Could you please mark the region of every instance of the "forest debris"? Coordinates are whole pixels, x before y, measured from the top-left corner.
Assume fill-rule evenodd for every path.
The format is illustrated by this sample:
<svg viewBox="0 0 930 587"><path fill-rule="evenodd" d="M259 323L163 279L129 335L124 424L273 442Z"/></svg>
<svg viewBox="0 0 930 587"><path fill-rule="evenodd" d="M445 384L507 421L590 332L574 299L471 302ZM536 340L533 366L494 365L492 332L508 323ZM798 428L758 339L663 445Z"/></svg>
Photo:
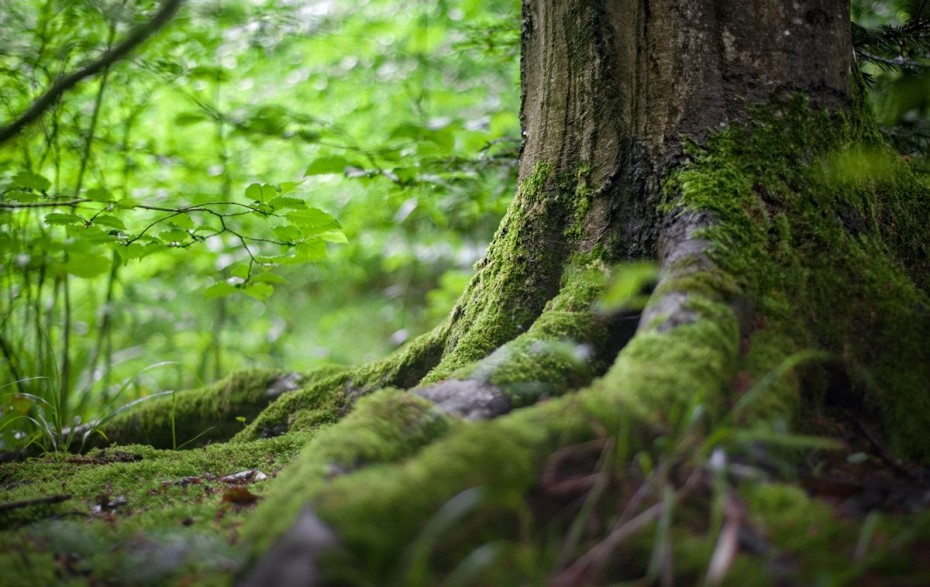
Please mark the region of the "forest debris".
<svg viewBox="0 0 930 587"><path fill-rule="evenodd" d="M94 456L89 456L79 455L67 458L66 462L73 464L86 464L101 465L105 464L133 462L144 460L141 455L129 452L117 450L108 451L104 449Z"/></svg>
<svg viewBox="0 0 930 587"><path fill-rule="evenodd" d="M258 499L260 497L252 493L245 487L241 486L236 486L226 490L223 495L221 501L225 503L230 503L236 505L249 505L254 504Z"/></svg>
<svg viewBox="0 0 930 587"><path fill-rule="evenodd" d="M60 503L70 499L73 496L66 494L59 494L57 495L46 496L1 503L0 504L0 512L3 512L36 505Z"/></svg>
<svg viewBox="0 0 930 587"><path fill-rule="evenodd" d="M208 473L203 473L205 474L186 476L177 480L167 480L161 482L162 487L177 486L185 487L191 485L200 485L206 482L211 482L217 479L215 475Z"/></svg>
<svg viewBox="0 0 930 587"><path fill-rule="evenodd" d="M96 499L97 503L93 508L94 513L101 513L107 511L112 511L129 503L125 496L119 496L111 499L109 495L105 494L99 494Z"/></svg>
<svg viewBox="0 0 930 587"><path fill-rule="evenodd" d="M716 544L712 555L705 580L705 585L714 586L722 584L727 574L734 562L739 550L740 533L746 516L745 508L731 490L726 492L723 509L724 523L717 538Z"/></svg>
<svg viewBox="0 0 930 587"><path fill-rule="evenodd" d="M249 469L222 477L220 480L225 483L236 484L241 484L249 482L255 482L267 480L268 476L258 469Z"/></svg>

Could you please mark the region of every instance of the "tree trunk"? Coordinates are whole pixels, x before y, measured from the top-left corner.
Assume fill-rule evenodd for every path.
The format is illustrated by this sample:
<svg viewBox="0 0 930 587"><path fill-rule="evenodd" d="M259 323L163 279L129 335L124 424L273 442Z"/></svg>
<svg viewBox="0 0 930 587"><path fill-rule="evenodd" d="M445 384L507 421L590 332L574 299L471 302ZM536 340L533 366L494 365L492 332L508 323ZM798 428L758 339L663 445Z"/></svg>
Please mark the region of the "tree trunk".
<svg viewBox="0 0 930 587"><path fill-rule="evenodd" d="M646 577L661 584L804 584L828 571L849 573L848 560L864 554L859 532L816 499L817 487L875 489L860 478L913 477L911 462L930 461L930 393L927 219L927 188L902 159L885 147L865 112L853 61L848 2L841 0L778 1L696 0L523 0L522 73L523 141L518 192L478 271L447 322L388 360L353 371L317 377L276 400L221 450L251 450L270 436L308 441L249 518L242 532L254 555L238 576L240 585L377 584L604 584ZM609 267L634 260L658 260L658 281L645 283L635 269ZM920 553L906 542L868 560L913 560ZM843 436L848 446L840 458L812 450L835 445L810 436ZM111 437L140 425L126 417L107 424ZM210 400L223 404L229 385L214 388ZM808 497L792 483L810 475ZM644 310L634 302L643 291L650 295ZM236 389L236 398L269 397ZM626 304L609 303L626 288ZM900 522L881 518L889 534Z"/></svg>
<svg viewBox="0 0 930 587"><path fill-rule="evenodd" d="M383 460L397 461L419 454L392 468L370 466L326 485L306 487L306 472L327 462L309 448L268 503L298 514L297 523L271 544L266 523L252 535L264 555L242 584L302 584L319 572L315 562L320 553L337 552L346 557L326 567L331 578L373 582L399 569L428 583L463 572L454 563L501 538L521 542L499 517L520 516L499 500L548 500L547 475L567 475L552 463L569 447L598 438L601 459L615 458L616 441L655 454L669 466L683 454L655 449L654 437L689 438L688 419L703 411L710 419L697 426L705 434L729 419L770 438L798 420L802 397L822 399L829 390L847 408L884 402L896 383L883 380L884 390L866 395L862 378L846 374L865 364L887 377L892 371L854 336L872 335L893 321L905 341L898 345L913 370L926 374L927 353L914 345L927 331L926 313L916 325L905 325L908 306L927 296L894 267L903 258L926 258L924 247L893 250L878 243L901 228L909 202L885 197L880 190L834 201L810 202L829 188L809 184L810 167L823 164L853 141L875 142L854 84L848 1L770 2L664 0L645 2L524 1L523 7L522 72L523 146L518 194L476 276L444 330L441 357L423 383L440 383L414 391L451 413L483 419L582 387L581 392L478 425L428 438ZM591 313L600 268L625 260L659 258L661 280L628 345L630 310L608 318ZM906 425L907 435L886 434L902 455L927 458L909 435L927 423L925 378L898 407L878 409L886 429ZM605 581L611 533L596 549L559 556L550 579L559 586ZM480 487L484 500L456 529L457 539L443 539L435 530L448 524L472 487ZM833 268L812 257L814 246L825 246L824 254L870 261L859 289L841 282L863 270L835 259ZM580 367L553 344L559 340L592 345L594 360ZM499 564L478 583L513 584L534 579ZM697 467L686 480L669 481L674 501L707 479ZM814 355L795 352L822 347L828 368L793 369ZM812 230L803 205L824 205L817 214L839 216ZM898 160L883 162L903 172L896 190L921 189ZM705 568L685 565L677 570L680 581L696 583ZM345 445L345 437L320 435L311 446ZM884 280L893 303L879 304L875 288ZM851 315L830 306L831 295L850 304ZM345 425L366 426L361 406ZM538 521L542 507L533 503L522 511ZM430 565L416 556L434 549ZM378 396L365 409L391 400ZM862 320L864 306L874 313Z"/></svg>

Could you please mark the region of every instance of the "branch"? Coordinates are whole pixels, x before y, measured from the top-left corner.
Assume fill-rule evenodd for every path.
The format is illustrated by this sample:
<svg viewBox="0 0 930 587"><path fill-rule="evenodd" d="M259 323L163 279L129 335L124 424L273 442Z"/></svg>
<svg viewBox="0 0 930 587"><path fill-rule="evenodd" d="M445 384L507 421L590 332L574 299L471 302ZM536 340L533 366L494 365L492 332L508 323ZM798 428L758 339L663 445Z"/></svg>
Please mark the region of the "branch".
<svg viewBox="0 0 930 587"><path fill-rule="evenodd" d="M72 495L53 495L27 499L16 501L0 503L0 512L4 512L25 507L44 504L54 504L69 500Z"/></svg>
<svg viewBox="0 0 930 587"><path fill-rule="evenodd" d="M38 118L67 91L83 80L96 74L124 57L167 24L178 10L184 0L166 0L158 12L148 21L133 29L123 41L91 63L60 78L17 119L6 126L0 128L0 145L9 140Z"/></svg>

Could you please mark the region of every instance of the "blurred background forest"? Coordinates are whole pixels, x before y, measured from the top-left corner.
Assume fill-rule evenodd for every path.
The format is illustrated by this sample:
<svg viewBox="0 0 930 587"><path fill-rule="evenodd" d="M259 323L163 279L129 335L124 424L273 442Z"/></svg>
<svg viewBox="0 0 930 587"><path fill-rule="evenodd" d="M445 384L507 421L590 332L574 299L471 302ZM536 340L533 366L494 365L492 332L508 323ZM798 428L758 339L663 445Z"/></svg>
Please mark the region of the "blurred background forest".
<svg viewBox="0 0 930 587"><path fill-rule="evenodd" d="M0 148L0 451L33 443L44 449L58 448L64 426L109 415L120 406L144 396L195 387L250 366L304 371L325 365L357 364L380 357L444 319L473 271L513 194L519 145L519 3L514 0L189 0L167 26L132 54L67 92L36 122ZM0 0L0 127L18 118L55 80L97 58L159 9L155 0ZM853 1L854 34L878 121L901 152L922 162L930 130L927 1Z"/></svg>

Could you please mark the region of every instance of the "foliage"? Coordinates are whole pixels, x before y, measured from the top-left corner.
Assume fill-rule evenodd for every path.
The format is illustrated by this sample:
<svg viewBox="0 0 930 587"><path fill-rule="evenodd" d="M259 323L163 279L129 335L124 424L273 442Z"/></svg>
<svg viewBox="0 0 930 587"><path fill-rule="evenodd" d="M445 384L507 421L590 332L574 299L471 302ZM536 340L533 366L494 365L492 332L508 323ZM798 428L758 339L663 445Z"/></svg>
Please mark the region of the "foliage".
<svg viewBox="0 0 930 587"><path fill-rule="evenodd" d="M900 150L922 160L926 157L927 147L930 142L930 48L930 3L923 0L894 0L890 1L854 0L852 4L853 28L853 41L866 80L870 86L870 96L878 121L883 127L887 138Z"/></svg>
<svg viewBox="0 0 930 587"><path fill-rule="evenodd" d="M461 0L437 3L369 1L360 9L317 0L245 2L189 1L171 24L134 54L71 90L40 121L0 147L0 278L5 296L0 304L3 400L0 447L26 444L41 427L59 433L76 419L95 417L116 398L122 403L155 390L189 388L245 365L308 367L327 361L355 362L381 353L425 328L425 320L447 312L467 275L506 206L512 185L518 132L514 60L516 20L512 5ZM63 72L87 65L160 7L155 0L7 3L0 13L0 121L13 121ZM174 363L135 377L146 365Z"/></svg>

